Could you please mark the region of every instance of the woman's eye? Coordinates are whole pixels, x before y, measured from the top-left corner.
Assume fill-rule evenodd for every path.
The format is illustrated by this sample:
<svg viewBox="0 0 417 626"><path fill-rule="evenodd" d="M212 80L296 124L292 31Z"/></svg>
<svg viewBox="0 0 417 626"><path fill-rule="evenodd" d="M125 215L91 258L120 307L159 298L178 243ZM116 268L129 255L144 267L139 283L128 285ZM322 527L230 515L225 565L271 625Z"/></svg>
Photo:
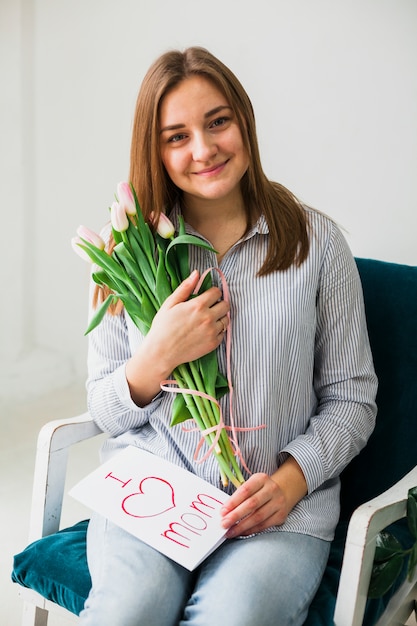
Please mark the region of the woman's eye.
<svg viewBox="0 0 417 626"><path fill-rule="evenodd" d="M230 118L226 117L221 117L214 120L211 125L213 127L217 127L225 125Z"/></svg>
<svg viewBox="0 0 417 626"><path fill-rule="evenodd" d="M185 138L185 135L183 134L177 134L170 137L169 136L168 142L171 143L176 143L180 141Z"/></svg>

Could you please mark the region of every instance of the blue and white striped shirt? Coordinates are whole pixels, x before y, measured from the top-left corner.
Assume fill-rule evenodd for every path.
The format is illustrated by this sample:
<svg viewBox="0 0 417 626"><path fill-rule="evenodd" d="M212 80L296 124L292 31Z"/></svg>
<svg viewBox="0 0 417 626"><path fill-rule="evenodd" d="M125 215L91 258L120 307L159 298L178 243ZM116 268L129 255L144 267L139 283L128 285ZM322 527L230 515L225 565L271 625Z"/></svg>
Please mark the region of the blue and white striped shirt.
<svg viewBox="0 0 417 626"><path fill-rule="evenodd" d="M231 372L234 391L234 413L236 427L251 427L265 424L266 428L238 433L239 445L249 471L271 474L291 454L302 468L308 487L308 495L292 510L284 524L276 529L304 533L331 541L339 513L339 474L366 443L374 427L376 411L375 400L377 386L367 334L361 285L354 259L341 232L331 220L317 212L306 208L311 227L309 256L302 265L260 277L256 275L266 255L269 237L267 224L262 216L248 234L228 251L220 265L230 291L232 335ZM220 488L219 469L213 454L200 465L192 460L200 437L199 432L184 432L181 425L169 427L173 394L162 392L146 407L140 409L131 400L125 374L125 363L144 339L126 314L118 316L107 315L98 328L90 334L89 353L88 404L93 418L102 430L111 434L103 448L103 460L125 445L136 445L183 467ZM198 246L190 248L190 267L200 271L217 266L216 255ZM218 348L220 370L226 372L225 342ZM229 395L220 400L224 417L227 424ZM177 209L170 218L176 223Z"/></svg>

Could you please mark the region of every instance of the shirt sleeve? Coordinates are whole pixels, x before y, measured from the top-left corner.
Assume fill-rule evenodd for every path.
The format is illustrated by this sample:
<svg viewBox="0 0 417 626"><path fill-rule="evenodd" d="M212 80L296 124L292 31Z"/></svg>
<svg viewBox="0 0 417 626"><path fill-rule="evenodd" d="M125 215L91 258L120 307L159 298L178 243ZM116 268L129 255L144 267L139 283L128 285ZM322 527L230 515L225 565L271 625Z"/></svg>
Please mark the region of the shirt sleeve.
<svg viewBox="0 0 417 626"><path fill-rule="evenodd" d="M120 314L112 315L107 313L101 323L89 334L87 394L88 409L93 419L102 430L113 436L117 436L132 429L140 428L148 421L150 413L158 401L158 396L151 404L141 408L136 405L131 398L130 392L125 373L125 363L132 356L129 337L129 329L126 319L124 309Z"/></svg>
<svg viewBox="0 0 417 626"><path fill-rule="evenodd" d="M306 432L287 445L283 452L292 455L299 463L304 473L310 493L326 481L339 475L344 468L365 445L375 426L377 380L373 365L367 330L361 282L354 259L343 236L337 227L333 226L332 233L322 261L317 299L317 321L315 347L314 387L317 399L317 410L311 418Z"/></svg>

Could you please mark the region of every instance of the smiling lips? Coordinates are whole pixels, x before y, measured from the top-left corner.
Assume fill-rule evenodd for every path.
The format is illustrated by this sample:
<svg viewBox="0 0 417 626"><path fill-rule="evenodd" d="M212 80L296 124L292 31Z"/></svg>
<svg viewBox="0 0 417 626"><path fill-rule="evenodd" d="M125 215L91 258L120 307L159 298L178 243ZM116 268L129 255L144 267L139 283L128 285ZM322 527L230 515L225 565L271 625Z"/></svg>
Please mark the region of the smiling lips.
<svg viewBox="0 0 417 626"><path fill-rule="evenodd" d="M229 159L227 159L227 160L221 163L197 172L194 172L195 175L202 176L210 176L210 175L219 173L225 166L228 163Z"/></svg>

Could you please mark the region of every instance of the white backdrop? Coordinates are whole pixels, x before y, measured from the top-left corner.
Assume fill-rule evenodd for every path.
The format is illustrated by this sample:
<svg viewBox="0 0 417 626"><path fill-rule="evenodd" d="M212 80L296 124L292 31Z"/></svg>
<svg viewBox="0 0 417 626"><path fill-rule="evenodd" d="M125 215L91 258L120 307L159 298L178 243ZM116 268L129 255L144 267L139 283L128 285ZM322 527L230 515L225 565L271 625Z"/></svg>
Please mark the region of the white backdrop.
<svg viewBox="0 0 417 626"><path fill-rule="evenodd" d="M344 229L354 255L417 265L417 1L411 0L224 0L220 4L185 0L0 0L0 174L3 235L0 363L1 395L22 397L67 384L85 376L88 266L72 253L69 241L80 223L97 230L105 222L117 182L127 177L131 125L137 90L148 65L166 48L205 45L231 67L249 92L255 108L264 167L270 177L286 185L304 201L331 215Z"/></svg>

